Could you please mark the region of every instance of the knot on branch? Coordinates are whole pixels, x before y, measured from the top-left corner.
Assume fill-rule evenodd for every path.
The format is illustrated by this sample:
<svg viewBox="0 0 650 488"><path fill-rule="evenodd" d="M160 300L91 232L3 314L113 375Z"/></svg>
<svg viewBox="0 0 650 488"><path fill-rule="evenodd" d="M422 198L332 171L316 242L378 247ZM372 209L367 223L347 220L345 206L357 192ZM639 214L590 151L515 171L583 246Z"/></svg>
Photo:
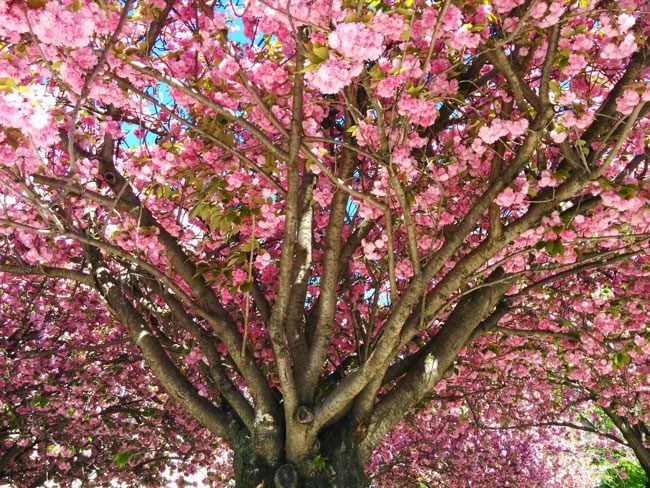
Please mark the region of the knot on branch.
<svg viewBox="0 0 650 488"><path fill-rule="evenodd" d="M106 182L110 185L117 183L117 176L111 171L106 171L103 176Z"/></svg>
<svg viewBox="0 0 650 488"><path fill-rule="evenodd" d="M293 465L289 464L284 464L279 467L276 471L274 478L274 482L275 488L298 488L298 475Z"/></svg>
<svg viewBox="0 0 650 488"><path fill-rule="evenodd" d="M294 415L295 420L299 423L303 425L311 424L314 420L314 416L313 407L306 405L301 405L296 408Z"/></svg>

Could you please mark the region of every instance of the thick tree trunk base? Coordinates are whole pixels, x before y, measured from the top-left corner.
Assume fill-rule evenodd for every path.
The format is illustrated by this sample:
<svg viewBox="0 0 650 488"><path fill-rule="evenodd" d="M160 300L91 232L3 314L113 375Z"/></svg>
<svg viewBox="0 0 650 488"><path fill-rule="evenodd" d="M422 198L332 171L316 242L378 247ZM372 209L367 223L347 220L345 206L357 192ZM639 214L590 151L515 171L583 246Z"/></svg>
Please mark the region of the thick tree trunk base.
<svg viewBox="0 0 650 488"><path fill-rule="evenodd" d="M297 464L282 462L272 465L265 460L254 454L253 446L249 443L243 443L235 449L234 464L236 488L367 488L368 482L364 472L364 466L359 460L356 449L356 440L344 426L334 426L325 433L320 440L320 445L317 453L307 457Z"/></svg>

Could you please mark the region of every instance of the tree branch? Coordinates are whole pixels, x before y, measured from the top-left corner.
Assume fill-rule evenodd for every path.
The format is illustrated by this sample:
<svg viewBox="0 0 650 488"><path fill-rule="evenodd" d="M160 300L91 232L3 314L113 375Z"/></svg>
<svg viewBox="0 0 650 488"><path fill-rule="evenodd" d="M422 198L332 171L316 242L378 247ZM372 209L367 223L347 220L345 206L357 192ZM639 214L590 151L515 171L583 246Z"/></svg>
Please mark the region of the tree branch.
<svg viewBox="0 0 650 488"><path fill-rule="evenodd" d="M61 268L42 265L29 266L25 265L0 264L0 272L3 272L15 275L34 275L45 276L51 278L59 278L74 281L88 286L93 287L94 283L92 276L86 273L65 268Z"/></svg>
<svg viewBox="0 0 650 488"><path fill-rule="evenodd" d="M308 366L303 377L303 389L306 399L313 402L315 392L322 366L334 326L334 318L336 307L338 283L340 274L342 242L341 238L348 197L344 192L339 190L333 195L327 228L319 297L317 307L311 312L315 314L310 343L310 347ZM357 155L344 147L341 152L340 165L340 177L345 180L352 174Z"/></svg>
<svg viewBox="0 0 650 488"><path fill-rule="evenodd" d="M455 360L458 353L476 328L491 312L512 285L512 279L505 275L502 269L498 268L487 278L486 283L494 283L468 294L461 299L447 319L439 332L434 336L426 347L426 352L422 354L406 373L395 387L383 397L375 407L368 423L368 431L360 446L361 456L367 456L379 441L410 409L421 401L442 377Z"/></svg>
<svg viewBox="0 0 650 488"><path fill-rule="evenodd" d="M240 125L249 132L272 154L282 160L286 160L290 159L289 153L279 148L277 144L266 136L261 130L243 118L226 109L204 95L187 86L177 79L159 72L156 70L148 67L141 62L124 60L125 63L139 72L156 80L179 90L205 107L210 109L227 120Z"/></svg>
<svg viewBox="0 0 650 488"><path fill-rule="evenodd" d="M285 417L288 422L287 429L292 429L291 419L299 403L298 393L291 365L290 353L286 341L286 331L283 326L291 299L291 295L296 233L298 229L298 221L300 186L299 166L299 153L302 142L302 122L304 75L302 71L304 60L304 54L302 44L302 35L298 35L296 40L297 46L292 95L292 112L289 148L289 153L281 156L287 163L287 186L283 240L279 265L278 287L268 326L273 351L278 371L279 381L283 391Z"/></svg>
<svg viewBox="0 0 650 488"><path fill-rule="evenodd" d="M88 254L92 265L97 288L106 301L109 309L114 316L127 327L133 341L141 351L146 362L161 383L174 399L178 402L202 425L208 430L230 442L234 442L235 434L228 418L205 398L201 396L195 388L180 371L167 355L161 345L148 330L142 317L120 290L119 284L113 281L110 271L103 265L97 252L90 250Z"/></svg>
<svg viewBox="0 0 650 488"><path fill-rule="evenodd" d="M154 227L158 229L158 237L173 268L189 286L195 296L196 302L187 296L175 283L153 266L139 259L133 260L133 256L112 245L76 234L65 233L70 237L88 245L98 246L120 255L124 258L137 264L163 282L178 295L202 311L202 315L213 327L217 334L227 347L232 357L249 385L256 405L269 412L275 412L277 405L264 374L258 368L250 351L241 354L241 335L229 314L225 311L212 291L177 241L158 221L147 207L143 205L124 178L117 170L113 162L114 143L112 137L107 134L99 156L100 170L112 191L121 196L121 200L139 216L139 227Z"/></svg>

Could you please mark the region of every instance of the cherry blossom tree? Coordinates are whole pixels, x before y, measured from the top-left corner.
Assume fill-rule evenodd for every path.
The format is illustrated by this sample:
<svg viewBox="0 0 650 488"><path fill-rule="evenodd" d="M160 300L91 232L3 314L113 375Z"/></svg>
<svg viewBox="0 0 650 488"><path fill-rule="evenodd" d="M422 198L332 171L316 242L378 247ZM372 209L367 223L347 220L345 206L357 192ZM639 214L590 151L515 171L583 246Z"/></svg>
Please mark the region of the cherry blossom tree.
<svg viewBox="0 0 650 488"><path fill-rule="evenodd" d="M391 452L382 439L401 433L423 446L402 421L416 410L420 424L453 424L430 438L441 456L455 456L454 439L464 439L475 464L455 464L475 471L503 450L513 462L493 464L501 479L532 484L549 468L539 453L564 451L553 429L486 436L503 449L492 452L465 434L470 403L421 410L434 398L497 388L498 394L485 393L487 412L476 416L486 426L503 410L511 420L541 421L586 399L604 407L640 460L646 453L650 358L648 319L650 210L649 199L650 14L642 0L339 1L259 0L223 5L207 1L141 1L17 0L0 2L0 247L2 406L0 476L25 485L49 478L153 483L164 465L188 472L205 465L227 477L230 462L237 486L367 486L365 467ZM421 462L432 480L444 480L446 462ZM524 471L523 454L535 459ZM419 447L417 461L431 454Z"/></svg>
<svg viewBox="0 0 650 488"><path fill-rule="evenodd" d="M466 407L456 406L451 402L433 402L433 406L410 419L401 422L387 437L371 457L370 468L377 486L416 486L420 483L426 486L448 486L452 487L483 486L563 487L594 488L601 476L602 468L593 462L593 448L601 444L604 452L612 448L611 443L560 426L514 429L499 426L487 428L473 422L472 414Z"/></svg>
<svg viewBox="0 0 650 488"><path fill-rule="evenodd" d="M645 321L638 316L648 292L636 286L626 286L627 279L639 271L626 265L613 269L600 269L586 276L569 275L544 288L542 293L555 295L555 303L546 308L546 319L535 317L535 295L519 301L516 293L511 293L499 305L501 318L483 323L484 333L458 354L452 376L439 382L430 394L427 403L411 418L398 425L373 456L373 468L386 479L395 476L398 464L417 460L418 469L400 473L413 483L441 476L444 484L464 487L468 480L483 486L506 474L497 485L509 482L522 486L594 486L597 476L586 452L625 452L636 459L648 478L648 403L646 383L649 365L647 343L638 332L645 330ZM486 469L470 469L461 464L478 454ZM580 300L561 292L566 288L580 290ZM577 469L576 452L582 452L581 461L588 464ZM467 473L460 483L453 475L459 472ZM458 450L465 450L465 456L452 456ZM494 471L487 467L508 466ZM562 279L564 287L556 287Z"/></svg>
<svg viewBox="0 0 650 488"><path fill-rule="evenodd" d="M38 280L31 282L16 278L3 281L2 323L0 397L3 415L0 425L3 450L0 462L0 478L24 486L41 486L49 479L82 479L97 482L113 479L133 483L162 484L161 467L174 466L189 475L199 466L212 470L213 481L230 475L228 449L170 401L140 360L135 347L129 346L123 325L111 322L97 296L83 297L76 286L69 288L65 281ZM224 451L223 466L215 461L215 450Z"/></svg>

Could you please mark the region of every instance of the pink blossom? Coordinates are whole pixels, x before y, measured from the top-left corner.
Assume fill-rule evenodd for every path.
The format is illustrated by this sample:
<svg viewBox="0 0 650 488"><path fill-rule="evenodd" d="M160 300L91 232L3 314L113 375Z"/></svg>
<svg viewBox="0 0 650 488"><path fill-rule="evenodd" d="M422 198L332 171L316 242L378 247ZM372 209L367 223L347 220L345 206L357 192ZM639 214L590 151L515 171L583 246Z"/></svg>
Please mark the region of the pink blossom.
<svg viewBox="0 0 650 488"><path fill-rule="evenodd" d="M639 103L640 97L636 90L632 89L626 89L621 96L616 99L616 104L618 111L625 115L627 115L631 113L636 105Z"/></svg>
<svg viewBox="0 0 650 488"><path fill-rule="evenodd" d="M308 73L308 78L312 86L324 94L333 94L337 93L350 83L352 79L360 74L362 69L362 64L352 64L344 60L339 59L329 58L324 62L314 71Z"/></svg>
<svg viewBox="0 0 650 488"><path fill-rule="evenodd" d="M263 254L259 254L255 257L254 266L256 269L261 270L265 269L268 266L273 262L269 253L265 253Z"/></svg>
<svg viewBox="0 0 650 488"><path fill-rule="evenodd" d="M637 47L634 35L632 33L628 33L620 44L618 45L611 42L606 44L601 51L601 57L604 59L610 59L614 60L619 59L623 59L629 56L636 51Z"/></svg>
<svg viewBox="0 0 650 488"><path fill-rule="evenodd" d="M237 62L230 56L226 56L218 65L218 69L220 73L229 78L233 76L238 72L240 68Z"/></svg>
<svg viewBox="0 0 650 488"><path fill-rule="evenodd" d="M435 121L437 117L437 103L433 100L429 100L417 99L406 93L403 94L398 103L398 112L402 115L407 116L412 122L426 127L432 125Z"/></svg>
<svg viewBox="0 0 650 488"><path fill-rule="evenodd" d="M499 205L503 207L510 207L521 203L526 199L526 195L521 192L515 192L510 186L504 190L496 197L495 202Z"/></svg>
<svg viewBox="0 0 650 488"><path fill-rule="evenodd" d="M283 67L271 62L266 62L254 65L252 70L248 72L250 79L270 91L279 87L284 87L288 78L288 74L283 68ZM230 65L226 65L228 70L232 70L234 68Z"/></svg>
<svg viewBox="0 0 650 488"><path fill-rule="evenodd" d="M417 161L410 155L410 151L406 148L399 148L394 151L392 160L401 170L405 174L409 180L414 177L417 173Z"/></svg>
<svg viewBox="0 0 650 488"><path fill-rule="evenodd" d="M540 28L546 28L554 25L558 22L565 10L565 6L561 3L557 2L552 2L550 5L546 14L543 18L539 23Z"/></svg>
<svg viewBox="0 0 650 488"><path fill-rule="evenodd" d="M456 49L460 50L467 49L474 49L479 45L481 41L481 37L479 33L474 33L469 30L466 26L463 26L459 29L454 30L450 45Z"/></svg>
<svg viewBox="0 0 650 488"><path fill-rule="evenodd" d="M525 134L527 130L529 123L527 119L521 118L522 119L507 121L506 126L508 130L512 136L517 136Z"/></svg>
<svg viewBox="0 0 650 488"><path fill-rule="evenodd" d="M499 118L494 118L489 126L484 126L479 129L478 135L485 143L490 144L494 143L500 138L509 135L515 137L523 134L526 132L528 125L528 119L508 120L503 120Z"/></svg>
<svg viewBox="0 0 650 488"><path fill-rule="evenodd" d="M248 280L248 275L246 271L239 268L237 268L232 271L232 276L233 284L236 285L240 285Z"/></svg>
<svg viewBox="0 0 650 488"><path fill-rule="evenodd" d="M377 85L375 92L379 97L386 98L392 98L396 92L403 84L406 76L403 74L396 75L392 75L382 79Z"/></svg>
<svg viewBox="0 0 650 488"><path fill-rule="evenodd" d="M373 60L379 57L383 51L383 35L369 28L365 24L358 22L340 24L328 36L329 45L342 55L347 57L355 61Z"/></svg>
<svg viewBox="0 0 650 488"><path fill-rule="evenodd" d="M634 26L636 22L636 17L628 13L621 13L617 18L618 29L621 34L626 32L630 30Z"/></svg>
<svg viewBox="0 0 650 488"><path fill-rule="evenodd" d="M509 12L516 7L522 4L524 0L494 0L494 4L499 14L505 14Z"/></svg>
<svg viewBox="0 0 650 488"><path fill-rule="evenodd" d="M406 27L406 23L403 16L395 14L387 14L383 12L379 12L372 18L371 25L372 29L383 35L386 39L393 40L400 40L402 34Z"/></svg>
<svg viewBox="0 0 650 488"><path fill-rule="evenodd" d="M588 65L587 61L584 56L579 54L571 53L568 58L568 66L564 67L564 72L566 75L570 75L578 73L584 69Z"/></svg>
<svg viewBox="0 0 650 488"><path fill-rule="evenodd" d="M551 174L548 170L544 170L541 174L541 178L538 184L540 188L549 187L556 187L560 184L559 183Z"/></svg>
<svg viewBox="0 0 650 488"><path fill-rule="evenodd" d="M478 135L486 144L491 144L497 141L501 137L505 136L508 132L506 128L504 127L501 119L494 118L490 125L481 127L479 130Z"/></svg>
<svg viewBox="0 0 650 488"><path fill-rule="evenodd" d="M377 260L381 259L381 255L377 252L377 248L375 242L363 240L362 245L365 257L370 260Z"/></svg>

